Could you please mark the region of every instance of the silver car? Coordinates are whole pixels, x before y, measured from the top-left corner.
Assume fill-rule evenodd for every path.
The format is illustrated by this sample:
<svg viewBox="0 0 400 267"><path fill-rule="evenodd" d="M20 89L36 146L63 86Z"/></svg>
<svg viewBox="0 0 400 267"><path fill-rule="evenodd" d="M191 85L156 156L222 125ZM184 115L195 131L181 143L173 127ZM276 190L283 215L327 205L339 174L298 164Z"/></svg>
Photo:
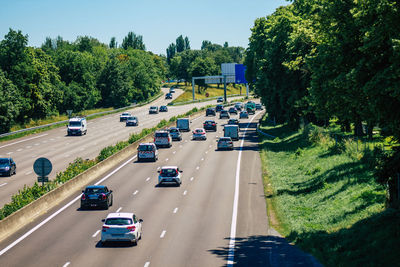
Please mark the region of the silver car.
<svg viewBox="0 0 400 267"><path fill-rule="evenodd" d="M182 139L182 135L178 128L176 127L172 127L168 129L170 135L172 139L172 140L176 140L181 141Z"/></svg>
<svg viewBox="0 0 400 267"><path fill-rule="evenodd" d="M217 144L217 150L228 149L233 150L233 143L231 137L220 137Z"/></svg>
<svg viewBox="0 0 400 267"><path fill-rule="evenodd" d="M109 213L106 219L102 220L104 223L102 228L101 237L101 242L103 246L107 241L127 241L131 242L135 245L137 245L138 240L141 239L142 233L142 219L138 219L134 213Z"/></svg>
<svg viewBox="0 0 400 267"><path fill-rule="evenodd" d="M184 171L180 170L177 166L165 166L158 170L159 175L158 178L159 185L160 184L171 183L180 186L182 182L182 175L180 174Z"/></svg>

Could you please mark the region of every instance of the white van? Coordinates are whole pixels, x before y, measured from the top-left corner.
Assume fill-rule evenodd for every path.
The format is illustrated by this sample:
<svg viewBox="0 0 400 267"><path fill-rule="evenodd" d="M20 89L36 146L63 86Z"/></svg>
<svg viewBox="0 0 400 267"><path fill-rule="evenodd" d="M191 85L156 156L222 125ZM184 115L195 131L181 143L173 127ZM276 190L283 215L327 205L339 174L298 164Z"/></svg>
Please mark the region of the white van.
<svg viewBox="0 0 400 267"><path fill-rule="evenodd" d="M87 133L87 123L86 118L80 117L70 118L67 127L67 134L68 136L73 135L82 135Z"/></svg>
<svg viewBox="0 0 400 267"><path fill-rule="evenodd" d="M239 140L239 129L238 125L230 125L228 124L224 126L224 137L231 137L232 140Z"/></svg>
<svg viewBox="0 0 400 267"><path fill-rule="evenodd" d="M189 118L179 118L178 120L177 118L176 126L179 130L180 131L186 131L186 132L190 131L190 123Z"/></svg>
<svg viewBox="0 0 400 267"><path fill-rule="evenodd" d="M158 160L158 151L156 145L153 143L140 143L138 147L137 160L139 161L150 160L154 161L154 162Z"/></svg>

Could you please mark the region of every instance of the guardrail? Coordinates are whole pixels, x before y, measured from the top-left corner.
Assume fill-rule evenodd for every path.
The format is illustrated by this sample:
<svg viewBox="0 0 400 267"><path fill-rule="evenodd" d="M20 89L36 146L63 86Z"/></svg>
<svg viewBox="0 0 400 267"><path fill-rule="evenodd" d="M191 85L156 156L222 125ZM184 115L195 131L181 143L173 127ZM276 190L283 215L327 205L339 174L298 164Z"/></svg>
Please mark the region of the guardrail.
<svg viewBox="0 0 400 267"><path fill-rule="evenodd" d="M160 94L153 98L143 103L137 104L133 104L129 106L111 110L95 113L86 116L84 117L89 118L91 117L105 114L114 113L119 111L142 106L147 104L155 100L160 97L162 94L161 92ZM1 134L0 133L0 138L20 133L39 129L66 123L70 120L62 120L64 121L60 121L48 124L33 127L19 130L7 133Z"/></svg>

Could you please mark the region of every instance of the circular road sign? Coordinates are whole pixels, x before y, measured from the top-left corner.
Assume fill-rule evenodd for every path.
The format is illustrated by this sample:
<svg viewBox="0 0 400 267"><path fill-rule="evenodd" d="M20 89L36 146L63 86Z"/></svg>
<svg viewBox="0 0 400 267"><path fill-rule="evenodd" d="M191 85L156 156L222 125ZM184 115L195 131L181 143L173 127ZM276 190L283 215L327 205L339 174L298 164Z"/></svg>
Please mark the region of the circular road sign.
<svg viewBox="0 0 400 267"><path fill-rule="evenodd" d="M52 170L52 163L47 158L41 157L42 158L38 158L34 163L33 168L35 172L38 176L44 177L48 175Z"/></svg>

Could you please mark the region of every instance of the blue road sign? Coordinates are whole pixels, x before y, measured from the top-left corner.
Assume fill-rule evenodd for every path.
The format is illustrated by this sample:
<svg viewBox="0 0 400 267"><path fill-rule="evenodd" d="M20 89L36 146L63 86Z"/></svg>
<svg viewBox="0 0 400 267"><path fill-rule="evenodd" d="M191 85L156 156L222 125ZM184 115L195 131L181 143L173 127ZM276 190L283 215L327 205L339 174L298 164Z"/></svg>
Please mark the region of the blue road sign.
<svg viewBox="0 0 400 267"><path fill-rule="evenodd" d="M247 81L245 77L246 66L245 66L242 64L236 64L235 67L235 83L238 84L247 84Z"/></svg>

